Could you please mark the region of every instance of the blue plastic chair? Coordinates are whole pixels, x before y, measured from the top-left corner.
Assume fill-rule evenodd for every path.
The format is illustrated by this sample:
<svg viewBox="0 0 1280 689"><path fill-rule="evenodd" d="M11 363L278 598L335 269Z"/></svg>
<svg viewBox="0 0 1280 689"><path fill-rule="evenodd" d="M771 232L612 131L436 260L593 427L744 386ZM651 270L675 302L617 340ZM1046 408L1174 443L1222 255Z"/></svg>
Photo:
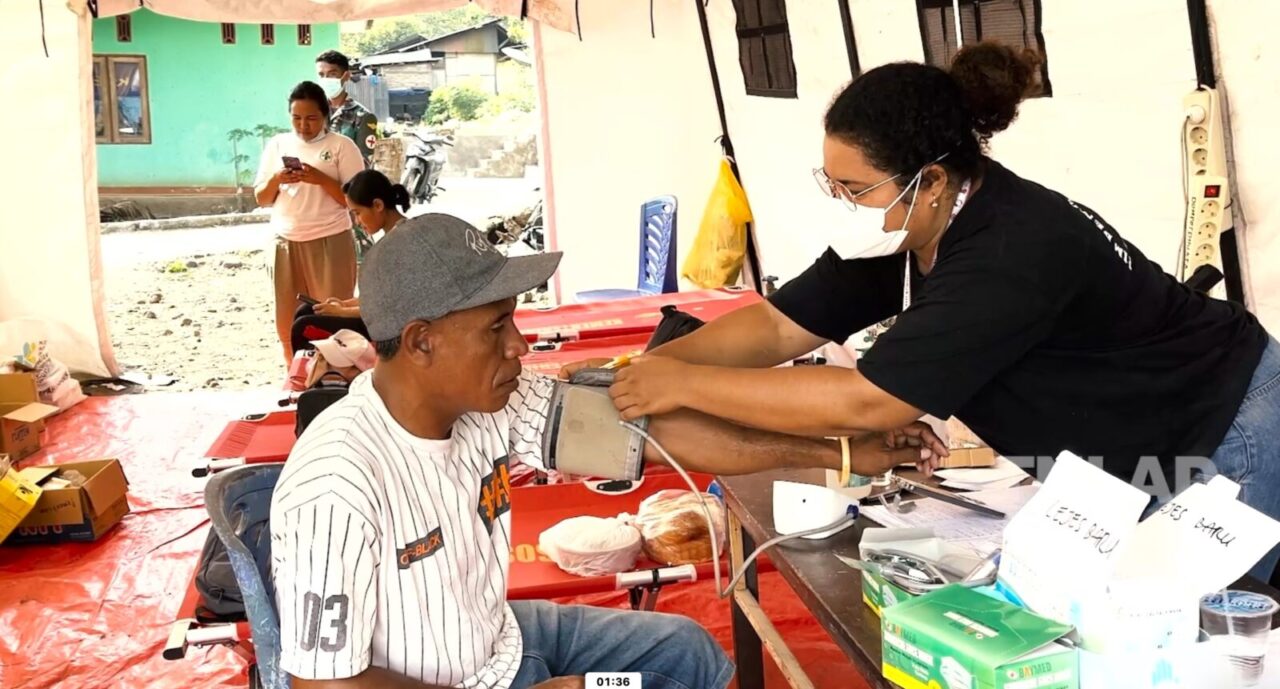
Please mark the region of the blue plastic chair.
<svg viewBox="0 0 1280 689"><path fill-rule="evenodd" d="M604 289L579 292L576 296L578 302L606 301L674 292L678 291L676 261L677 199L673 196L663 196L649 200L642 205L641 214L638 284L636 289Z"/></svg>
<svg viewBox="0 0 1280 689"><path fill-rule="evenodd" d="M264 689L289 689L292 680L279 668L280 650L280 626L275 604L273 581L271 575L271 536L269 522L272 495L284 464L254 464L228 470L214 475L208 481L205 491L206 507L210 515L213 529L225 546L246 607L256 659L256 684Z"/></svg>

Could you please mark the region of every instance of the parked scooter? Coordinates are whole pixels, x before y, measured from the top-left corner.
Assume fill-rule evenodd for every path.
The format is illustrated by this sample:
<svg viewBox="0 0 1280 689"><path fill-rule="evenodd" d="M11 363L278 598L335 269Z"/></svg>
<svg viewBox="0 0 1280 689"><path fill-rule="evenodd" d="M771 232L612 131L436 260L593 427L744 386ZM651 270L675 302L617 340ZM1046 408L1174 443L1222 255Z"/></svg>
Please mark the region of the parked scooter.
<svg viewBox="0 0 1280 689"><path fill-rule="evenodd" d="M530 207L519 213L507 217L497 216L491 217L487 228L486 237L500 252L509 257L524 256L545 252L545 225L543 215L543 202L541 198ZM544 283L520 297L520 303L525 304L547 303L549 283Z"/></svg>
<svg viewBox="0 0 1280 689"><path fill-rule="evenodd" d="M508 217L491 217L487 237L490 243L500 248L523 244L514 254L508 248L508 255L527 255L531 253L541 253L545 251L545 230L543 216L543 203L540 198L534 205L522 212Z"/></svg>
<svg viewBox="0 0 1280 689"><path fill-rule="evenodd" d="M438 186L438 181L446 160L443 147L453 145L453 138L432 133L424 134L409 130L406 134L406 160L401 182L409 192L413 204L431 203L437 193L445 190Z"/></svg>

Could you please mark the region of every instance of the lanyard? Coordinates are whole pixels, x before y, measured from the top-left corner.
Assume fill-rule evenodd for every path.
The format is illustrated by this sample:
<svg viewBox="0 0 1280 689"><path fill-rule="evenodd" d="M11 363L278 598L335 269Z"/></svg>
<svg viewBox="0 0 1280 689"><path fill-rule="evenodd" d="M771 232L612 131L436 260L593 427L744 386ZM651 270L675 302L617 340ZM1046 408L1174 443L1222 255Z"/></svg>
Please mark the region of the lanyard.
<svg viewBox="0 0 1280 689"><path fill-rule="evenodd" d="M966 179L959 190L947 224L943 229L943 233L954 220L965 204L971 188L971 180ZM905 254L904 286L902 311L906 311L911 303L911 254L908 250Z"/></svg>

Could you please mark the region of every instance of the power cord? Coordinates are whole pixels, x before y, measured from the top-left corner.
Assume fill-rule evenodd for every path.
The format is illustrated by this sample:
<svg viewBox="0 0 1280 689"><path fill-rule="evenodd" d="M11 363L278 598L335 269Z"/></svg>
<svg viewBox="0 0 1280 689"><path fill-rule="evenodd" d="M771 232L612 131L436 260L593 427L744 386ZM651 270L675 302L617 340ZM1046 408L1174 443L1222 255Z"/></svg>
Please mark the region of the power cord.
<svg viewBox="0 0 1280 689"><path fill-rule="evenodd" d="M720 555L716 533L715 522L703 498L700 505L708 527L708 532L711 544L715 588L719 598L723 599L729 596L741 578L748 570L749 565L766 549L792 539L829 532L828 537L855 525L856 511L851 507L844 516L828 525L791 534L777 536L760 545L744 560L742 569L730 580L728 587L724 590L720 590ZM688 474L666 449L645 430L631 423L619 420L619 424L644 438L648 443L652 445L685 482L694 494L702 493Z"/></svg>

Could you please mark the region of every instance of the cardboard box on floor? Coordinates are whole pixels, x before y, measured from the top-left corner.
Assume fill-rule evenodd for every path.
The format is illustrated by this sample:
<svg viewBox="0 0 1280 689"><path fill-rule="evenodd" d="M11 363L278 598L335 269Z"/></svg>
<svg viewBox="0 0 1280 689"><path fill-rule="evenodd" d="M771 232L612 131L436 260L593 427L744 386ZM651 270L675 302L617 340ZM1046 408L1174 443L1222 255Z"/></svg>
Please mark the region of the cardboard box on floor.
<svg viewBox="0 0 1280 689"><path fill-rule="evenodd" d="M20 473L21 477L38 486L64 471L75 470L86 478L84 485L77 487L55 488L44 487L33 509L21 522L6 544L55 543L73 541L93 541L98 539L130 512L127 496L128 481L118 460L104 459L25 468Z"/></svg>
<svg viewBox="0 0 1280 689"><path fill-rule="evenodd" d="M9 455L0 454L0 542L4 541L34 508L43 490L28 478L21 476L17 469L13 467Z"/></svg>
<svg viewBox="0 0 1280 689"><path fill-rule="evenodd" d="M40 403L34 374L28 373L0 374L0 453L8 454L15 463L39 450L41 445L41 433L44 429L44 419L58 412L57 407Z"/></svg>

